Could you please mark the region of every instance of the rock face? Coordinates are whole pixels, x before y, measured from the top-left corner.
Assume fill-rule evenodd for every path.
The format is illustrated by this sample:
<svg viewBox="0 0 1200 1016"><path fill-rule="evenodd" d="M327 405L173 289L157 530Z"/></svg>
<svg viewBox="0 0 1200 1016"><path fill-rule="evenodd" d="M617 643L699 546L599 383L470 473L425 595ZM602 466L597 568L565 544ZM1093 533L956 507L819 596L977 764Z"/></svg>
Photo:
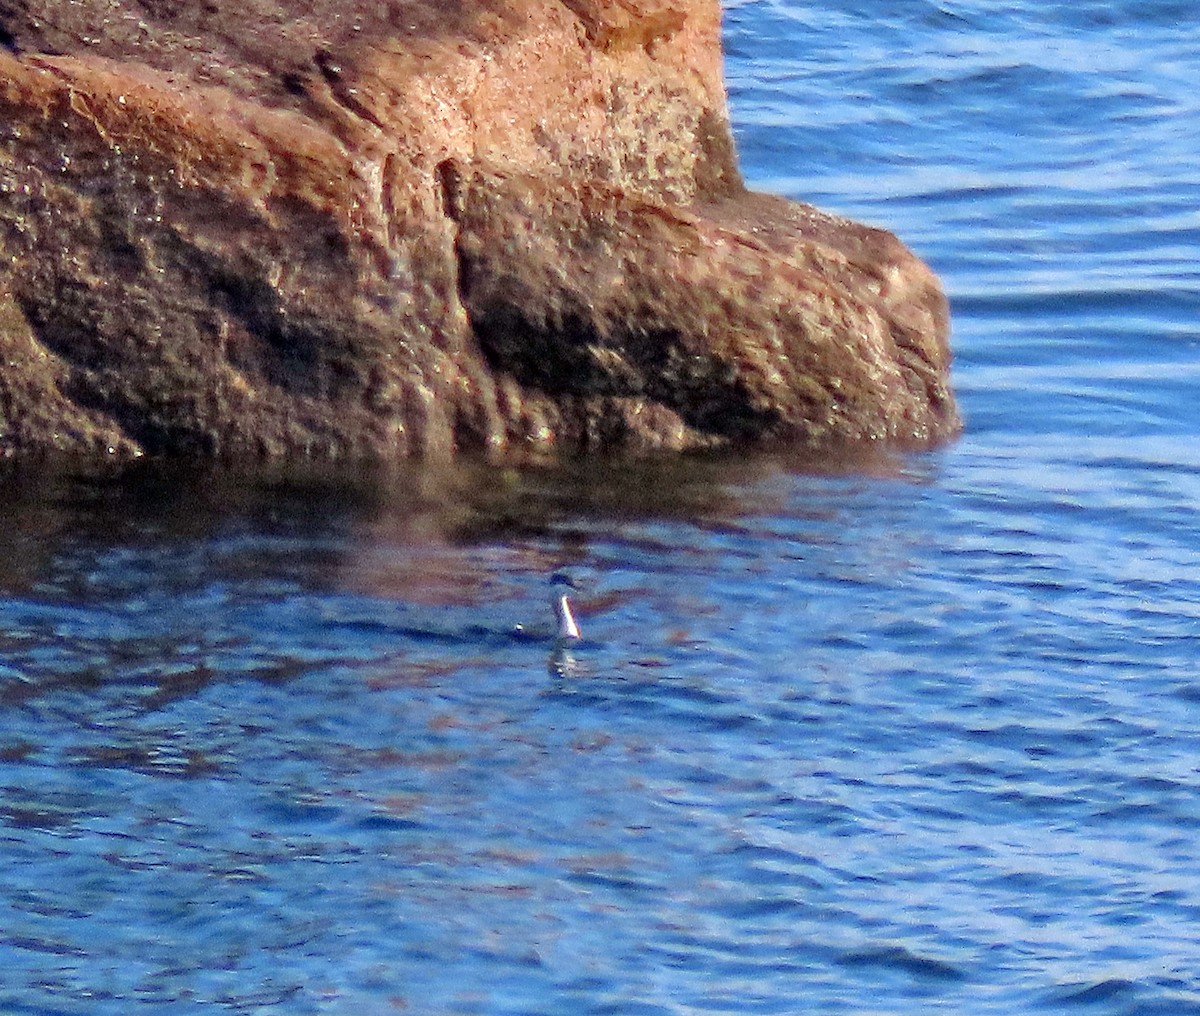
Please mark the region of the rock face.
<svg viewBox="0 0 1200 1016"><path fill-rule="evenodd" d="M948 386L947 305L934 275L891 235L744 189L735 167L721 74L717 0L196 0L0 0L0 455L58 450L121 456L156 453L273 457L308 455L379 458L583 448L686 449L770 438L936 440L955 434L959 422Z"/></svg>

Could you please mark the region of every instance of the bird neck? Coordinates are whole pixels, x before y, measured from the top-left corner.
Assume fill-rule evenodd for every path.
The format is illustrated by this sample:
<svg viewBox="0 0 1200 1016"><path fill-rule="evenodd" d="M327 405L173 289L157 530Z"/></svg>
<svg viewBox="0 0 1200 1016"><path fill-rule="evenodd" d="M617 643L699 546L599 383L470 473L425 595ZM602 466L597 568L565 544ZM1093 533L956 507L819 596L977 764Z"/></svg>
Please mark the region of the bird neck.
<svg viewBox="0 0 1200 1016"><path fill-rule="evenodd" d="M581 634L572 613L566 593L555 596L555 612L558 624L558 638L563 639L578 639Z"/></svg>

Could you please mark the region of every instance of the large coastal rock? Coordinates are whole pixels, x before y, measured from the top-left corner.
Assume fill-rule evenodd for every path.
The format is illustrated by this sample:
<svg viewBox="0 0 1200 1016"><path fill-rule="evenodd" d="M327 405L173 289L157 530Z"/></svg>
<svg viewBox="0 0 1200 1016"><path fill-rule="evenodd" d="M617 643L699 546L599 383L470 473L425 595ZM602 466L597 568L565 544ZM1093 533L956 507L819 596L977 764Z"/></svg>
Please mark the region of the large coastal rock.
<svg viewBox="0 0 1200 1016"><path fill-rule="evenodd" d="M772 438L938 440L959 428L948 379L947 306L935 276L891 235L743 188L735 165L722 78L717 0L230 0L0 0L0 455L57 450L107 455L398 456L567 449L688 449Z"/></svg>

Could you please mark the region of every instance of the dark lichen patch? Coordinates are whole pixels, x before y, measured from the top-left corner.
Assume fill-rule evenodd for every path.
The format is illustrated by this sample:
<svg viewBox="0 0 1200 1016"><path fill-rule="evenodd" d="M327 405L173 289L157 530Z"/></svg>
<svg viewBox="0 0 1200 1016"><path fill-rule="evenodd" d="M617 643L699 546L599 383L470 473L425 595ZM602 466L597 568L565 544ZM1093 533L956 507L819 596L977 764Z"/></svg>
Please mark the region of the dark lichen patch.
<svg viewBox="0 0 1200 1016"><path fill-rule="evenodd" d="M695 432L730 441L744 440L767 433L774 421L770 411L757 408L730 366L717 357L687 351L675 333L637 329L600 335L589 320L568 316L553 328L528 320L517 307L491 307L471 319L479 344L493 369L513 376L521 385L558 397L634 399L660 404Z"/></svg>
<svg viewBox="0 0 1200 1016"><path fill-rule="evenodd" d="M21 49L16 38L8 28L3 21L0 21L0 46L7 50L14 55L20 55Z"/></svg>

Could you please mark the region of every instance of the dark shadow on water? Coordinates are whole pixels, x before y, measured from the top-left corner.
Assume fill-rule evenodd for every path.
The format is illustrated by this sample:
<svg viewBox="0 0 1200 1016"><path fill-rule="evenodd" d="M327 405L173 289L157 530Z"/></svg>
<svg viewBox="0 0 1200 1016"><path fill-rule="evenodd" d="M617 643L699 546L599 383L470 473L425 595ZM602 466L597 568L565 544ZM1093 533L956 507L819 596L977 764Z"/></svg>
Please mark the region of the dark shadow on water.
<svg viewBox="0 0 1200 1016"><path fill-rule="evenodd" d="M428 544L467 546L542 536L577 523L655 520L720 522L774 509L770 479L779 474L925 482L930 458L868 446L812 452L804 449L645 458L589 458L518 467L473 461L445 464L400 463L386 468L358 465L308 464L241 469L203 463L140 462L119 470L0 464L0 592L35 584L57 553L111 546L143 547L238 536L308 540L308 560L318 573L322 562L336 566L339 554L358 539L399 545Z"/></svg>

